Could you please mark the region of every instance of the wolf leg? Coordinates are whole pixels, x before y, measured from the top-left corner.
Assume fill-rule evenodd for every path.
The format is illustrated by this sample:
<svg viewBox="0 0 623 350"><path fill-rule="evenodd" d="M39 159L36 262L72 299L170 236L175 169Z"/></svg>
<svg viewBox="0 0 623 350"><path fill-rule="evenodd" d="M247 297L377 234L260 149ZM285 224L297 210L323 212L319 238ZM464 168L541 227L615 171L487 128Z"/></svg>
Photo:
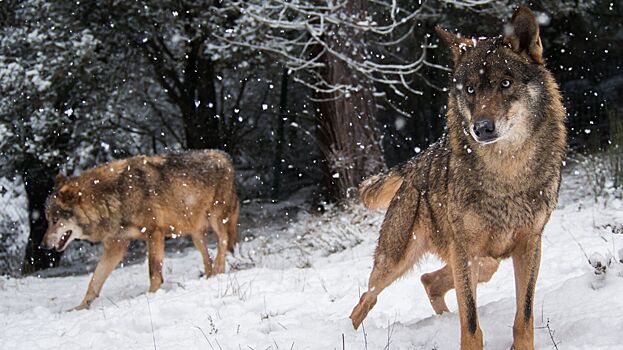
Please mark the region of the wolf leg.
<svg viewBox="0 0 623 350"><path fill-rule="evenodd" d="M227 232L228 238L228 244L227 248L232 254L234 251L234 247L237 241L237 233L238 227L239 211L240 209L238 201L236 199L236 205L226 224L225 224Z"/></svg>
<svg viewBox="0 0 623 350"><path fill-rule="evenodd" d="M411 181L403 181L398 190L391 200L382 225L378 244L376 248L373 268L368 283L368 291L364 293L350 315L353 326L356 330L375 304L378 296L383 290L410 268L428 251L429 239L429 230L418 222L423 213L419 212L420 194Z"/></svg>
<svg viewBox="0 0 623 350"><path fill-rule="evenodd" d="M434 272L423 274L421 277L421 281L429 298L429 300L434 310L438 315L449 311L444 299L446 293L450 290L454 288L454 284L452 270L449 265L445 265L444 267Z"/></svg>
<svg viewBox="0 0 623 350"><path fill-rule="evenodd" d="M104 252L98 263L88 286L87 292L81 304L78 306L67 311L88 309L93 300L98 297L104 282L117 265L123 258L128 248L129 242L124 240L117 240L113 241L104 241Z"/></svg>
<svg viewBox="0 0 623 350"><path fill-rule="evenodd" d="M202 233L193 233L191 236L193 243L202 256L204 267L204 276L207 278L211 276L213 272L212 269L212 260L207 249L206 244L206 235Z"/></svg>
<svg viewBox="0 0 623 350"><path fill-rule="evenodd" d="M479 258L479 274L478 283L484 283L489 282L492 277L495 273L499 267L500 260L494 258L488 257L483 258Z"/></svg>
<svg viewBox="0 0 623 350"><path fill-rule="evenodd" d="M449 265L445 265L444 267L434 272L423 274L421 278L421 281L424 286L434 311L438 314L449 311L444 299L446 293L452 289L454 289L454 283L452 270ZM479 283L488 282L496 271L499 265L499 260L487 257L485 258L479 258L478 262L475 266L479 267L478 281Z"/></svg>
<svg viewBox="0 0 623 350"><path fill-rule="evenodd" d="M477 259L470 259L465 248L454 242L452 250L451 265L459 309L461 329L461 349L466 350L483 349L483 334L478 322L478 318L476 306L476 288L478 279L479 269L471 267L477 263Z"/></svg>
<svg viewBox="0 0 623 350"><path fill-rule="evenodd" d="M149 292L153 292L157 291L163 282L162 270L164 254L164 235L161 231L157 230L148 235L147 240L148 262L149 266L150 284Z"/></svg>
<svg viewBox="0 0 623 350"><path fill-rule="evenodd" d="M538 276L541 253L541 233L530 235L520 242L512 255L515 276L516 296L516 312L513 330L513 349L518 350L534 350L534 322L533 315L534 293L536 281Z"/></svg>
<svg viewBox="0 0 623 350"><path fill-rule="evenodd" d="M374 306L377 300L377 296L387 287L414 265L428 250L427 239L417 239L409 242L404 255L399 261L395 262L385 256L377 251L375 258L373 269L370 276L368 284L368 291L362 295L359 302L353 310L350 316L354 328L357 329L366 317L369 312Z"/></svg>
<svg viewBox="0 0 623 350"><path fill-rule="evenodd" d="M214 273L215 274L223 273L225 269L225 257L229 243L229 235L225 225L222 219L213 216L210 220L211 226L215 233L218 239L217 247L218 247L217 255L215 260Z"/></svg>

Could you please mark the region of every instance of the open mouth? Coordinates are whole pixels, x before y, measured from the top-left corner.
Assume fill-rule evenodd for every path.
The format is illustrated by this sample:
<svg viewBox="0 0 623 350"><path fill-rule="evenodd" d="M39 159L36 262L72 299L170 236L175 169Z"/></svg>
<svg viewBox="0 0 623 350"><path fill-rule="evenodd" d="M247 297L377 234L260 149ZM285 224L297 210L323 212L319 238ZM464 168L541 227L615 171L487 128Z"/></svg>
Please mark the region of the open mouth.
<svg viewBox="0 0 623 350"><path fill-rule="evenodd" d="M64 250L65 246L67 243L72 233L72 230L69 230L65 232L61 237L58 244L57 243L56 251L60 252L60 251Z"/></svg>

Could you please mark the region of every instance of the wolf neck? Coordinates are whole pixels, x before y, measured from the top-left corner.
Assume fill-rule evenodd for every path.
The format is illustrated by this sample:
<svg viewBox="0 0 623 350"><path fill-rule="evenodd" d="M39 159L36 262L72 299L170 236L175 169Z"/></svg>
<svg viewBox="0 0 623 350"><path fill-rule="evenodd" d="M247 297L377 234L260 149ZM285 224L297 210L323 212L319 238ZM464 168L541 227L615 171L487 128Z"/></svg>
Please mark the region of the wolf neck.
<svg viewBox="0 0 623 350"><path fill-rule="evenodd" d="M478 158L480 163L483 165L482 168L495 175L501 180L516 180L518 176L527 176L526 172L532 168L528 165L535 159L535 155L538 153L537 146L533 144L528 144L524 143L519 145L508 143L503 141L496 143L482 146L477 144L472 144L474 156Z"/></svg>

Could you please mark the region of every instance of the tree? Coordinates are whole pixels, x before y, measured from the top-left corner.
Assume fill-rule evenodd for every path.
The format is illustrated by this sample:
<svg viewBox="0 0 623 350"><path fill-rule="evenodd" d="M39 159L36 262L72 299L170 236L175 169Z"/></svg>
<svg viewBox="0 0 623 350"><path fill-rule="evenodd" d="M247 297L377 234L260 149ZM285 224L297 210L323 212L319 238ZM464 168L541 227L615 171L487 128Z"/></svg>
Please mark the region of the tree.
<svg viewBox="0 0 623 350"><path fill-rule="evenodd" d="M350 0L342 2L310 1L289 2L281 0L257 1L236 3L239 13L235 26L226 31L223 40L237 46L250 48L269 53L279 58L293 74L293 80L310 88L313 93L316 121L316 138L323 157L325 180L330 197L340 200L348 198L361 179L382 169L384 165L380 132L376 126L377 97L386 96L379 86L403 96L407 93L418 93L411 84L422 67L445 68L427 61L427 51L430 47L426 42L421 46L416 60L406 59L392 49L410 37L418 21L437 14L435 8L426 4L401 8L395 1L390 4L374 1L369 3L364 0ZM395 104L389 103L389 107L405 114Z"/></svg>
<svg viewBox="0 0 623 350"><path fill-rule="evenodd" d="M30 235L24 267L24 274L59 264L59 253L38 249L47 227L44 215L46 198L52 190L54 176L60 171L70 173L122 155L188 148L219 148L232 151L238 142L253 129L260 113L243 114L242 110L260 110L268 95L268 83L250 79L258 76L253 63L262 59L248 56L248 52L220 44L210 33L226 28L220 21L227 21L227 10L218 2L163 1L153 5L149 2L127 3L93 2L74 4L32 0L16 4L3 3L0 62L5 69L0 72L3 98L0 102L0 150L3 156L0 176L21 176L25 185L30 216Z"/></svg>
<svg viewBox="0 0 623 350"><path fill-rule="evenodd" d="M160 122L169 127L167 131L177 139L183 140L182 148L192 149L215 148L232 150L248 121L239 115L241 105L247 93L247 80L255 74L254 70L260 58L221 42L217 39L234 19L232 10L225 1L155 1L121 2L96 1L80 5L76 11L85 28L90 28L99 39L115 50L125 52L143 66L138 68L160 87L157 92L151 91L143 97L154 111L162 116ZM177 126L184 132L178 135ZM235 86L226 86L233 81ZM145 129L137 125L133 125L138 129ZM125 119L136 119L131 116Z"/></svg>
<svg viewBox="0 0 623 350"><path fill-rule="evenodd" d="M323 87L314 91L316 104L317 132L320 148L324 155L329 194L332 198L343 199L351 197L350 190L355 189L363 178L380 171L384 168L384 163L380 140L381 136L376 125L376 104L373 94L373 85L363 75L349 66L346 61L369 57L362 32L349 26L339 27L335 26L323 34L323 41L328 49L323 51L318 60L324 64L318 71ZM358 0L345 3L342 10L345 16L358 23L367 20L365 0ZM348 87L343 91L333 88L338 86ZM346 58L341 60L339 54Z"/></svg>
<svg viewBox="0 0 623 350"><path fill-rule="evenodd" d="M0 152L3 156L0 165L0 176L8 177L21 176L25 186L28 205L30 233L24 263L23 274L58 264L60 255L55 252L40 250L39 245L48 226L44 216L45 201L53 186L53 178L70 153L78 163L85 155L86 148L83 141L91 138L94 132L90 125L97 125L93 111L94 100L88 93L90 86L84 76L92 76L88 68L97 43L88 31L73 32L64 29L71 26L67 16L62 16L65 9L42 1L33 0L19 3L5 12L6 17L0 30L0 66L4 67L0 73L0 92L3 97L0 103Z"/></svg>

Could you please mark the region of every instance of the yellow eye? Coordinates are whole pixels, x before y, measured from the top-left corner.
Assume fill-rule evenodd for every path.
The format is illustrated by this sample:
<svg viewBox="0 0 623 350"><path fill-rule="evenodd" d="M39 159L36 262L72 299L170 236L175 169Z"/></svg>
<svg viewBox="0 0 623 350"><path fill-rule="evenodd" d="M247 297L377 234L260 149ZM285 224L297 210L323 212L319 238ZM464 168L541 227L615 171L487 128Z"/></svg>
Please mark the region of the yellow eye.
<svg viewBox="0 0 623 350"><path fill-rule="evenodd" d="M511 85L511 81L507 79L503 80L502 79L501 86L503 88L509 88Z"/></svg>

